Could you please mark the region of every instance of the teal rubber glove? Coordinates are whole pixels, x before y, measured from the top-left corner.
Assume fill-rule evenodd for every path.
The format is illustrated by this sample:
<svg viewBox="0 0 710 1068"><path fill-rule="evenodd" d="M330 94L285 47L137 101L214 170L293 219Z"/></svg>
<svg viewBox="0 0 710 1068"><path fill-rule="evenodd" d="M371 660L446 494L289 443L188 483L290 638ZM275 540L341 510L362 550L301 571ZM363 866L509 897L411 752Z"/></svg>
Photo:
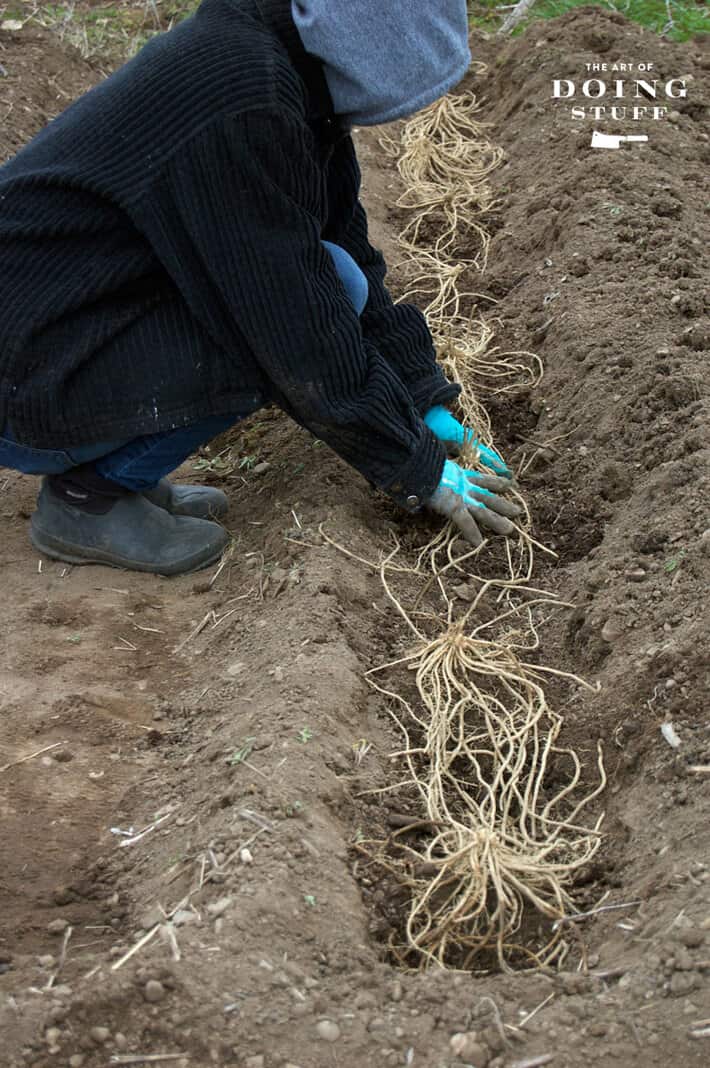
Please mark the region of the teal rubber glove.
<svg viewBox="0 0 710 1068"><path fill-rule="evenodd" d="M510 481L501 477L483 474L464 469L451 460L446 460L439 486L426 504L429 509L453 521L465 539L474 546L480 545L484 538L478 526L487 528L498 534L510 534L516 529L510 520L521 514L521 509L513 503L498 496L496 493L510 489Z"/></svg>
<svg viewBox="0 0 710 1068"><path fill-rule="evenodd" d="M467 442L475 446L478 450L481 463L503 478L512 478L512 474L502 458L495 450L479 443L473 431L466 428L443 406L435 406L428 410L423 420L435 436L453 451L461 448Z"/></svg>

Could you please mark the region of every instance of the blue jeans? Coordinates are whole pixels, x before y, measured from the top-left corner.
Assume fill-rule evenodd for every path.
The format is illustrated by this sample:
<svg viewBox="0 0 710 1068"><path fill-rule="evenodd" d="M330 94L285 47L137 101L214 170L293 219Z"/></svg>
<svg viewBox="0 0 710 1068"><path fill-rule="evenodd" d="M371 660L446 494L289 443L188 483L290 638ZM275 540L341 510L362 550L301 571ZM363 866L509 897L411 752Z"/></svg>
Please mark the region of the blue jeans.
<svg viewBox="0 0 710 1068"><path fill-rule="evenodd" d="M246 417L251 411L221 416L213 416L187 426L143 436L127 441L112 441L57 450L32 448L18 443L8 427L0 438L0 465L26 473L44 475L61 474L76 466L91 463L98 474L133 491L151 489L159 480L178 467L196 450ZM361 315L368 298L368 285L365 276L350 255L338 245L323 241L347 294L357 313Z"/></svg>

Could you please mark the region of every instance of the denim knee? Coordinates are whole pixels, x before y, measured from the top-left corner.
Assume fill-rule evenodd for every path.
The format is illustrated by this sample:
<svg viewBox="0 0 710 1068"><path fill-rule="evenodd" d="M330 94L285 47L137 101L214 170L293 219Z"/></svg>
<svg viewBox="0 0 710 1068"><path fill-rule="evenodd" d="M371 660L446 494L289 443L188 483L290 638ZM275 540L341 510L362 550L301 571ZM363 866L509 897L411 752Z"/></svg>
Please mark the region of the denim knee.
<svg viewBox="0 0 710 1068"><path fill-rule="evenodd" d="M339 245L326 241L321 242L330 254L336 270L349 298L355 309L358 316L362 314L367 303L369 291L368 283L364 274L353 258Z"/></svg>

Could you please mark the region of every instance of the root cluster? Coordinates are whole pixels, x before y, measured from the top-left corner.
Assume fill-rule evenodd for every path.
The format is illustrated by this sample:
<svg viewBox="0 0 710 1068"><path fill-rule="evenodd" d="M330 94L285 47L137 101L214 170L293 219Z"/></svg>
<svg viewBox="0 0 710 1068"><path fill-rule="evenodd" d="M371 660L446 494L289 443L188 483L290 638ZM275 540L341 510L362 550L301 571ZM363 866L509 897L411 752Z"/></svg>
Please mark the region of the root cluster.
<svg viewBox="0 0 710 1068"><path fill-rule="evenodd" d="M516 538L463 551L454 529L442 529L411 561L403 562L398 545L376 566L387 594L413 635L413 651L368 673L370 683L386 697L404 742L396 756L407 773L397 786L412 812L413 827L400 829L385 841L360 842L359 849L395 876L408 894L407 917L390 949L404 964L420 968L432 963L465 968L558 966L570 949L556 921L575 911L572 899L575 875L599 849L602 814L591 823L585 811L606 785L600 747L592 748L594 784L590 787L581 756L558 743L563 718L549 706L545 687L551 676L565 674L537 662L538 630L548 616L565 606L551 594L531 584L535 549L550 552L532 538L527 507ZM405 126L400 144L384 146L396 156L405 190L398 203L413 213L400 238L413 278L406 297L425 298L425 311L445 370L463 385L461 416L485 444L492 444L490 424L482 399L539 382L544 371L536 353L497 351L491 321L480 317L471 278L486 265L490 243L485 217L496 205L487 179L504 155L489 139L473 93L467 92L433 104ZM470 592L462 615L453 586L463 583ZM476 448L462 459L469 467L478 465ZM575 688L588 686L576 676L565 676ZM392 673L395 681L383 686L382 672ZM412 601L412 580L419 588Z"/></svg>

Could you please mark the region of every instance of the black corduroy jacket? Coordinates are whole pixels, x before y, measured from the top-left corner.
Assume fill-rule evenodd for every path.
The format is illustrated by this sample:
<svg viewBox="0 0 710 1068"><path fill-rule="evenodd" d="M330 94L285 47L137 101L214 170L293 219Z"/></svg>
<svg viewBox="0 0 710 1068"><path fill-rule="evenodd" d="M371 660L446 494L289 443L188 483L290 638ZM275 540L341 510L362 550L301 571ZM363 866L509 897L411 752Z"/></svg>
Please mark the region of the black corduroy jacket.
<svg viewBox="0 0 710 1068"><path fill-rule="evenodd" d="M320 64L304 51L291 17L289 0L205 0L194 16L149 43L135 58L70 106L0 169L0 435L7 424L22 444L51 448L129 438L274 401L404 507L417 508L437 487L446 454L420 418L430 405L449 401L459 392L437 365L425 318L412 305L394 305L384 284L385 262L368 242L366 217L358 198L360 174L352 139L334 115ZM354 257L369 279L369 301L359 321L320 240L338 242Z"/></svg>

